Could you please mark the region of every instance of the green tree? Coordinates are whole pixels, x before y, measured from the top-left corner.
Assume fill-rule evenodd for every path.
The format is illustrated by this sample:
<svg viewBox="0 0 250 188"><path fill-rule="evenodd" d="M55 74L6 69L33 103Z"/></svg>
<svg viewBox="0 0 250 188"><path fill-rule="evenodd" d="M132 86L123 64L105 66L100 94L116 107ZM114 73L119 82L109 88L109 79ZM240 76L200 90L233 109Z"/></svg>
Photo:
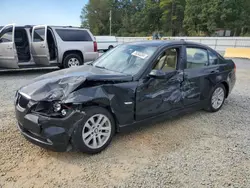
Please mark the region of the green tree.
<svg viewBox="0 0 250 188"><path fill-rule="evenodd" d="M152 35L153 31L158 31L166 35L170 32L172 36L178 35L184 32L188 34L196 36L202 34L207 36L212 35L217 29L229 29L233 31L235 35L243 34L243 35L250 31L250 0L89 0L89 2L83 7L80 18L81 18L81 26L88 28L96 35L105 35L109 34L109 13L112 9L112 34L120 36L145 36Z"/></svg>
<svg viewBox="0 0 250 188"><path fill-rule="evenodd" d="M234 31L235 35L239 35L247 24L248 26L250 17L249 14L250 8L250 4L249 0L223 0L225 1L217 0L186 0L186 5L184 17L184 25L189 35L199 34L197 33L202 32L208 35L213 34L216 29L229 29Z"/></svg>
<svg viewBox="0 0 250 188"><path fill-rule="evenodd" d="M196 35L201 32L203 32L207 35L211 34L216 30L218 26L217 25L220 21L220 11L221 13L220 6L220 0L206 0L208 1L202 0L203 1L197 0L186 0L186 5L184 17L184 26L189 34L191 35L196 34Z"/></svg>
<svg viewBox="0 0 250 188"><path fill-rule="evenodd" d="M250 18L249 14L250 10L250 4L249 0L236 0L238 1L232 0L227 0L229 1L224 1L221 5L222 10L221 15L222 20L221 25L226 28L230 29L234 31L234 35L239 35L242 31L243 28L249 26Z"/></svg>
<svg viewBox="0 0 250 188"><path fill-rule="evenodd" d="M82 8L82 13L80 17L81 18L82 26L90 28L92 32L96 35L96 34L100 34L105 35L109 33L109 13L111 5L109 0L89 0L89 3L85 5L83 9Z"/></svg>
<svg viewBox="0 0 250 188"><path fill-rule="evenodd" d="M184 0L161 0L160 5L162 12L161 20L163 27L164 30L167 31L171 30L172 36L174 36L177 34L181 33L183 29L183 25L184 13L186 1Z"/></svg>

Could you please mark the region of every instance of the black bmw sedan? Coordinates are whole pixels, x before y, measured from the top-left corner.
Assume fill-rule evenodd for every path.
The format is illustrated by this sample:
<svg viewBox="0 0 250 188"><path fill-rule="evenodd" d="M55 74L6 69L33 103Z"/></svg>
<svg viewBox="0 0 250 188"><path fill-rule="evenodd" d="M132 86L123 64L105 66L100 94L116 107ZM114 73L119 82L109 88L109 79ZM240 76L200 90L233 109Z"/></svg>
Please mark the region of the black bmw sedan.
<svg viewBox="0 0 250 188"><path fill-rule="evenodd" d="M152 121L158 118L173 116L190 111L204 109L210 112L215 112L221 109L225 100L233 89L236 79L234 61L225 59L212 49L204 45L182 41L148 41L123 44L109 51L94 61L81 66L49 73L34 79L32 83L21 88L17 91L15 99L15 110L19 129L25 138L36 145L57 151L66 151L72 149L88 153L98 153L107 147L110 143L114 134L129 126L134 126L139 123Z"/></svg>

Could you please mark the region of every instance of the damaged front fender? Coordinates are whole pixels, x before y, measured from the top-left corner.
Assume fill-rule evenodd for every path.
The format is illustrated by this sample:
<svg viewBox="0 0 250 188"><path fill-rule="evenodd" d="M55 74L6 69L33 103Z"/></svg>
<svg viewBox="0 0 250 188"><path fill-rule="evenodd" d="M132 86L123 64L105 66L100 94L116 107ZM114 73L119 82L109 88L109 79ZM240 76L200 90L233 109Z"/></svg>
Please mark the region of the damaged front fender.
<svg viewBox="0 0 250 188"><path fill-rule="evenodd" d="M61 102L65 103L82 104L83 107L86 106L96 105L106 107L110 110L114 117L117 123L121 125L124 124L128 124L134 122L135 99L135 95L137 84L137 82L123 82L114 84L99 85L94 87L82 88L77 90L73 92L68 95L67 99L66 99Z"/></svg>

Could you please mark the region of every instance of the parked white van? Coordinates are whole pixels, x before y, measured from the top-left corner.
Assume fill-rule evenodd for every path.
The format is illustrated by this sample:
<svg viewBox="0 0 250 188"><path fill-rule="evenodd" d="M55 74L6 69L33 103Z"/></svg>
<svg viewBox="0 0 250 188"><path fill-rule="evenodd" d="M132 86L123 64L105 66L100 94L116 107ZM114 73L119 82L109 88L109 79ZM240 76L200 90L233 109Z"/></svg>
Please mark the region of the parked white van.
<svg viewBox="0 0 250 188"><path fill-rule="evenodd" d="M64 68L81 65L86 62L95 60L99 55L97 51L97 44L93 35L89 30L82 28L63 26L49 26L45 25L31 26L15 26L15 24L9 24L0 29L0 68L20 68L44 66L57 66Z"/></svg>
<svg viewBox="0 0 250 188"><path fill-rule="evenodd" d="M118 42L116 37L114 36L95 36L98 48L98 51L106 51L112 48L113 48L118 45Z"/></svg>

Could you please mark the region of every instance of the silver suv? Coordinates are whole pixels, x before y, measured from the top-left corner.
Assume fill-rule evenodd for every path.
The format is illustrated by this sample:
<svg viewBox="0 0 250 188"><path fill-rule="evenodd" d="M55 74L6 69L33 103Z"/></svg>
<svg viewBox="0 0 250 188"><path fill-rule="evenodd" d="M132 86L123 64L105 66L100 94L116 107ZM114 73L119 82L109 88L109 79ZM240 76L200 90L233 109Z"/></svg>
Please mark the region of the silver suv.
<svg viewBox="0 0 250 188"><path fill-rule="evenodd" d="M97 48L97 44L94 37L90 31L86 29L67 26L68 27L60 26L49 26L45 25L31 26L17 26L17 28L14 24L10 24L3 27L0 32L0 68L15 68L45 66L58 66L62 68L67 68L69 67L82 65L85 61L86 62L95 60L98 56Z"/></svg>

